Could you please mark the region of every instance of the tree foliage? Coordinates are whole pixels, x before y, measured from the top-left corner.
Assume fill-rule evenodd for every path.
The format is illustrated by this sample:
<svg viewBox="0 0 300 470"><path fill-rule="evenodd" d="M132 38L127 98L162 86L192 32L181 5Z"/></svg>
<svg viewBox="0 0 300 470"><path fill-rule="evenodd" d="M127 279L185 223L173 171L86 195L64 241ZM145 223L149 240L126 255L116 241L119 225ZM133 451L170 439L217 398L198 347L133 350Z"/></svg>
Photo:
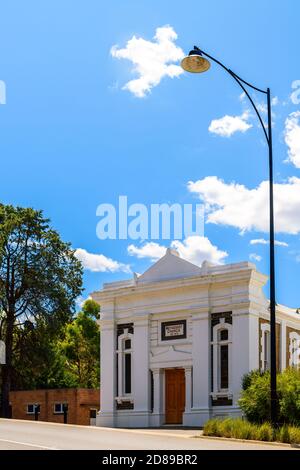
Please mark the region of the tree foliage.
<svg viewBox="0 0 300 470"><path fill-rule="evenodd" d="M35 328L39 321L44 321L46 326L51 330L71 319L74 312L76 298L81 293L82 283L82 267L69 243L63 242L57 232L50 227L49 220L43 217L42 211L0 204L0 309L1 313L0 330L0 338L6 342L6 365L2 367L1 406L2 416L9 416L9 396L13 375L13 354L17 354L18 342L16 338L20 332L22 325L23 345L26 336L30 337L32 326Z"/></svg>
<svg viewBox="0 0 300 470"><path fill-rule="evenodd" d="M256 372L251 372L248 376L243 379L246 386L242 392L241 397L239 401L239 405L250 422L261 423L270 419L270 376L269 372L262 373ZM280 423L300 425L300 370L293 368L289 368L277 374L277 391L279 410L278 409Z"/></svg>
<svg viewBox="0 0 300 470"><path fill-rule="evenodd" d="M96 321L99 317L99 313L100 309L98 304L92 300L87 300L84 304L82 309L71 324L66 325L64 338L59 344L59 348L66 359L66 372L77 381L77 386L81 387L94 388L99 387L100 373L100 334L99 327Z"/></svg>
<svg viewBox="0 0 300 470"><path fill-rule="evenodd" d="M87 388L98 388L100 379L100 334L99 327L96 321L99 317L100 306L90 298L83 304L82 309L72 320L61 325L58 329L52 330L44 320L37 321L34 325L28 322L16 331L14 340L18 353L14 354L13 367L12 388L17 389L58 388L80 387Z"/></svg>

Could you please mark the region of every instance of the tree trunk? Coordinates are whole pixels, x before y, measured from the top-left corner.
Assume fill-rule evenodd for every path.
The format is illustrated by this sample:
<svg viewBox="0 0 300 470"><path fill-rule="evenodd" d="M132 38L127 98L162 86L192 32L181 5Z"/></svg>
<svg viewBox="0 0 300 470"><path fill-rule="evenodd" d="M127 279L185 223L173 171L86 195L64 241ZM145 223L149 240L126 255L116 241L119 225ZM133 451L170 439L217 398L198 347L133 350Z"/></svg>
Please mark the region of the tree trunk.
<svg viewBox="0 0 300 470"><path fill-rule="evenodd" d="M6 364L2 366L2 372L1 395L1 416L4 418L10 418L11 416L10 410L9 393L11 388L12 370L12 359L13 339L14 315L8 315L7 320L5 340L6 346Z"/></svg>

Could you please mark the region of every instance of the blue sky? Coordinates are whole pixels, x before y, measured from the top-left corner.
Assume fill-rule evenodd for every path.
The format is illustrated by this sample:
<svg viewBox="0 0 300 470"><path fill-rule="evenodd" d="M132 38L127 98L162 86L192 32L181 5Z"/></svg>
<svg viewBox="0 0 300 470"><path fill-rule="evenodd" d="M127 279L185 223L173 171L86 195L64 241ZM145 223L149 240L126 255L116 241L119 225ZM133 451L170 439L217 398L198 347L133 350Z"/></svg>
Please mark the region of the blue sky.
<svg viewBox="0 0 300 470"><path fill-rule="evenodd" d="M274 109L274 152L278 202L278 240L287 246L276 246L277 301L299 308L300 233L300 189L299 106L295 81L300 80L298 38L300 7L294 0L254 0L246 3L238 0L180 1L113 1L107 2L74 0L12 1L1 4L0 31L0 80L6 84L6 105L0 105L1 202L42 208L60 234L87 257L84 277L85 297L104 282L129 277L123 265L129 265L132 271L143 272L151 263L159 247L128 240L99 240L96 235L96 207L102 203L117 204L119 195L128 195L128 203L197 203L200 197L210 205L204 232L210 244L206 247L211 256L225 252L229 255L218 259L227 263L256 258L257 268L268 274L268 245L250 241L268 238L264 213L266 188L262 182L268 178L267 151L262 132L235 82L215 65L204 75L182 74L173 78L165 76L154 86L150 87L143 98L124 88L129 81L140 78L131 61L116 56L128 53L128 43L134 36L157 44L157 28L170 27L177 36L167 40L177 48L187 52L196 44L225 63L241 76L260 87L270 87L276 99ZM183 239L178 245L191 261L201 261L203 254L196 239L189 243ZM129 244L134 244L136 257L128 253ZM168 246L171 242L156 241L158 245ZM134 59L139 59L139 50L133 51ZM161 46L158 51L168 54L168 50ZM103 255L91 259L88 254ZM96 264L98 271L89 270ZM255 101L262 105L260 96Z"/></svg>

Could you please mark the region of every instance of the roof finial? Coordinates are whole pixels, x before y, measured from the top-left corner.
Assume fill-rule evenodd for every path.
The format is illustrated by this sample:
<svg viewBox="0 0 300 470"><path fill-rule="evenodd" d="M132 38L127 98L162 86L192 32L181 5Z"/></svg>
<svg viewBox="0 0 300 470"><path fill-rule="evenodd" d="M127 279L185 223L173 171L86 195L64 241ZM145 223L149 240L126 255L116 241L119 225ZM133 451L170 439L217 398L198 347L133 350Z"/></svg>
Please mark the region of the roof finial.
<svg viewBox="0 0 300 470"><path fill-rule="evenodd" d="M167 255L171 255L170 254L174 256L180 257L180 255L178 251L177 250L170 247L168 247L166 253Z"/></svg>

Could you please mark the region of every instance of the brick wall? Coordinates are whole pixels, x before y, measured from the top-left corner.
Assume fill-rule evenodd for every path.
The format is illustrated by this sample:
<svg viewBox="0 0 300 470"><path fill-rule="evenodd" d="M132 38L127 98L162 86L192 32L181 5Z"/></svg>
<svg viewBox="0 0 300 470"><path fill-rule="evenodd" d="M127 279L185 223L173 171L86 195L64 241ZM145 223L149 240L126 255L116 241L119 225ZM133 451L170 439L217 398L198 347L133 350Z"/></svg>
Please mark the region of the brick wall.
<svg viewBox="0 0 300 470"><path fill-rule="evenodd" d="M27 404L32 404L36 403L40 404L40 408L39 421L45 421L63 423L64 419L63 414L54 414L54 407L55 403L68 403L68 424L90 425L90 409L100 409L100 391L97 389L52 389L49 390L14 391L10 392L10 402L12 406L12 419L19 419L34 420L34 415L27 414Z"/></svg>

